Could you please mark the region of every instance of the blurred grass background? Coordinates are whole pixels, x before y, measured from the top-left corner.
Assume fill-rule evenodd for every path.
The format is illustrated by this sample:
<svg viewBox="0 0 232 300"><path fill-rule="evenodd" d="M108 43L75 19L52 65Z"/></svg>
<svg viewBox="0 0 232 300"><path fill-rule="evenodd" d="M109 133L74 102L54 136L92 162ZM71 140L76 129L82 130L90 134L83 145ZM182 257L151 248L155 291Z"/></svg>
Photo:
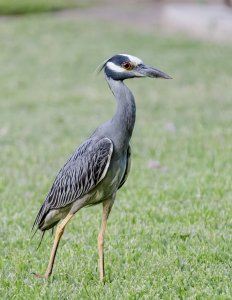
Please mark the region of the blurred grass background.
<svg viewBox="0 0 232 300"><path fill-rule="evenodd" d="M146 32L130 29L123 25L92 21L69 20L47 15L36 15L1 20L0 33L1 46L0 57L0 164L1 168L0 179L0 299L230 299L232 295L231 280L232 213L231 202L231 138L232 94L231 90L232 74L231 47L227 45L201 42L177 35L168 36L158 32ZM110 217L106 237L106 286L100 285L98 278L97 235L101 218L101 206L81 210L69 225L62 240L54 270L54 277L46 283L34 278L31 273L45 271L53 238L47 234L41 247L36 252L39 236L30 241L30 230L37 212L57 172L71 152L100 124L111 117L115 109L114 100L104 80L103 74L96 75L94 71L99 64L111 55L124 52L131 53L143 59L145 63L155 66L175 77L172 81L145 79L126 81L137 99L137 121L132 141L133 156L131 173L126 185L119 193Z"/></svg>
<svg viewBox="0 0 232 300"><path fill-rule="evenodd" d="M76 8L85 7L91 5L92 5L98 1L99 4L100 0L95 1L97 0L92 1L88 0L19 0L0 0L0 15L20 14L37 13L51 11L61 10L67 8Z"/></svg>

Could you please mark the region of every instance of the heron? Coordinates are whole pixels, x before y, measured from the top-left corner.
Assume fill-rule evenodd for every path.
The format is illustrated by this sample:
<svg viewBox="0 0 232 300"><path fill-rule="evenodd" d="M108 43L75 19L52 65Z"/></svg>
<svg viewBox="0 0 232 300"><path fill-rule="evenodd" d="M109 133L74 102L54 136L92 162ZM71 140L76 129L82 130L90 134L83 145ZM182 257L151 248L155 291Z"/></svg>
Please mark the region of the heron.
<svg viewBox="0 0 232 300"><path fill-rule="evenodd" d="M102 203L103 207L101 225L98 237L99 271L100 279L103 282L105 277L104 258L104 237L108 218L116 197L117 191L123 186L126 181L130 171L131 157L131 151L130 142L135 123L136 113L136 106L134 97L131 91L124 83L125 79L146 77L157 78L171 79L170 76L156 68L145 65L141 59L132 55L126 54L117 54L105 61L101 66L100 71L104 70L105 77L110 89L116 100L117 104L115 113L111 119L98 127L87 140L80 145L73 153L60 170L38 213L33 226L38 230L42 231L42 237L46 231L57 225L53 244L48 265L45 274L33 273L38 277L47 279L51 276L58 247L65 228L68 223L81 208Z"/></svg>

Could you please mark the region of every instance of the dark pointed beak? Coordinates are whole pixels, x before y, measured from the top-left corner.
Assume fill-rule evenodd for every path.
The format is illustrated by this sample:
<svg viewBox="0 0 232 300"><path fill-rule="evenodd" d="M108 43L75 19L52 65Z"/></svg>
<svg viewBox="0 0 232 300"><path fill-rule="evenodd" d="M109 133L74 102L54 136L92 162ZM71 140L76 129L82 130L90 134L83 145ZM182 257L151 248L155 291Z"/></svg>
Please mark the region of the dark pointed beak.
<svg viewBox="0 0 232 300"><path fill-rule="evenodd" d="M169 79L173 79L172 77L165 73L155 68L142 64L138 66L136 72L138 75L139 76L143 77L160 78Z"/></svg>

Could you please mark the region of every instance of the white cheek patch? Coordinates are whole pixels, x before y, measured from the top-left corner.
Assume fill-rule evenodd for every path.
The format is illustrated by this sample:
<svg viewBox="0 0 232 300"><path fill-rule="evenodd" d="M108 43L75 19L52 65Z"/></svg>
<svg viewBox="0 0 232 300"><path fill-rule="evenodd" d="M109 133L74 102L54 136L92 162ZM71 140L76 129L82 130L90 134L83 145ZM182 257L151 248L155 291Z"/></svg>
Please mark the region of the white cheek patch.
<svg viewBox="0 0 232 300"><path fill-rule="evenodd" d="M125 72L125 69L122 67L115 64L111 62L107 62L106 66L111 70L117 72L122 72L120 73Z"/></svg>
<svg viewBox="0 0 232 300"><path fill-rule="evenodd" d="M143 61L137 57L127 54L119 54L121 55L129 58L130 62L134 64L136 66L143 63Z"/></svg>

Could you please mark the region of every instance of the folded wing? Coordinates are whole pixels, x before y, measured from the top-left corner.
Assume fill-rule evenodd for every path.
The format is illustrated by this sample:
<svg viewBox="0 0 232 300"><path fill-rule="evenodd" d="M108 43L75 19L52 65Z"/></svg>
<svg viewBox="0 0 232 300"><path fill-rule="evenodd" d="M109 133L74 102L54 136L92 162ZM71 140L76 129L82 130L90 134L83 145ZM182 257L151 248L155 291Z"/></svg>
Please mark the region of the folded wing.
<svg viewBox="0 0 232 300"><path fill-rule="evenodd" d="M113 150L113 144L111 140L105 137L98 139L91 138L84 142L71 156L59 172L35 220L33 227L37 224L39 228L49 211L53 209L65 207L84 195L94 188L106 175L110 162Z"/></svg>

